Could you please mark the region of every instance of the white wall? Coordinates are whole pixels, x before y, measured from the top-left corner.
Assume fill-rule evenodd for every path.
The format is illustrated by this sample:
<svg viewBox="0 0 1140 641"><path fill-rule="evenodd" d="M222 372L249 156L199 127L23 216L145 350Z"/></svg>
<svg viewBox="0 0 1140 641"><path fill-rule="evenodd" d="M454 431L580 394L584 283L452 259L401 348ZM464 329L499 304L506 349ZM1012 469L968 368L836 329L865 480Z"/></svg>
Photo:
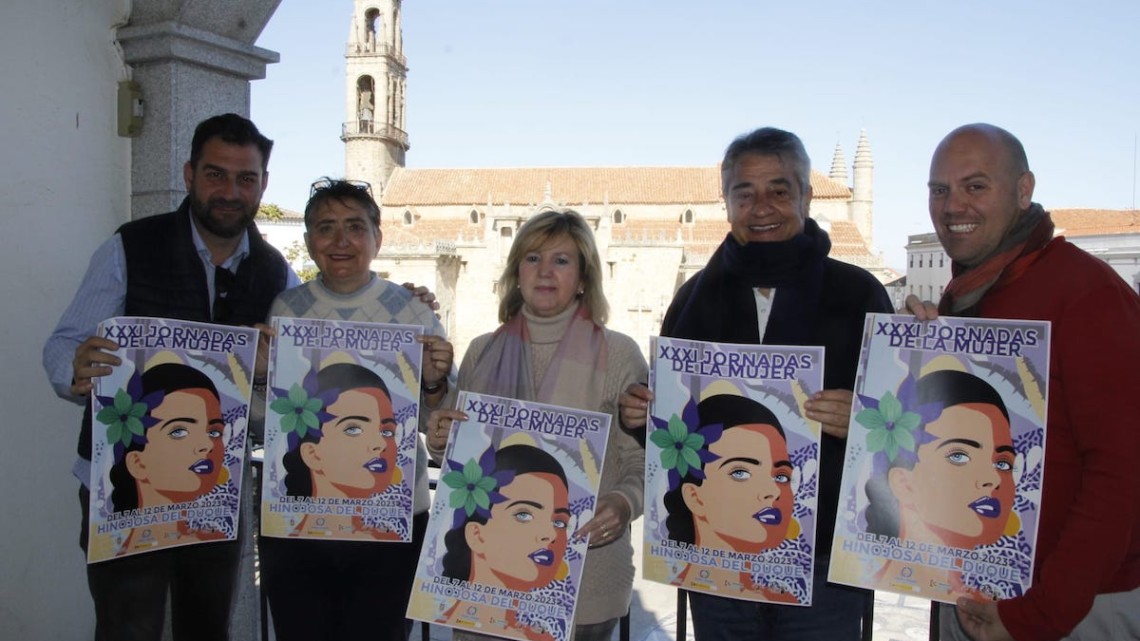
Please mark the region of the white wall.
<svg viewBox="0 0 1140 641"><path fill-rule="evenodd" d="M39 364L42 344L75 291L93 249L129 217L129 140L116 136L116 83L127 74L114 44L114 25L126 19L130 0L8 0L0 14L0 59L5 60L0 76L0 210L4 230L0 237L0 297L7 309L0 327L0 391L4 417L0 455L0 628L1 638L17 640L91 639L93 615L78 538L80 512L76 494L78 483L71 475L81 409L55 397Z"/></svg>

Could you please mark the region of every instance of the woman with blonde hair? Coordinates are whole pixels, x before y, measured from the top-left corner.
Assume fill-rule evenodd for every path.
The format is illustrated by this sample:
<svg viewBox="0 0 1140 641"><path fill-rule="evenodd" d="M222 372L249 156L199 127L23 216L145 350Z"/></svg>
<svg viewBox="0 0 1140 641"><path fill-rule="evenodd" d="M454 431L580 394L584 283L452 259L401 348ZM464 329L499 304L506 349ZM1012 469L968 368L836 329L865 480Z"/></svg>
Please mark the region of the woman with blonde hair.
<svg viewBox="0 0 1140 641"><path fill-rule="evenodd" d="M644 451L618 424L618 397L630 383L646 380L648 365L632 338L605 328L609 308L601 286L601 262L590 226L577 212L548 210L536 214L522 226L512 246L500 282L499 329L472 340L459 370L458 389L607 413L613 417L594 517L573 534L589 538L590 548L586 556L575 615L574 638L579 641L609 638L619 618L628 611L634 573L629 523L642 512ZM459 410L436 410L429 419L428 448L436 456L443 454L452 420L467 419ZM456 631L455 639L479 638L469 633Z"/></svg>

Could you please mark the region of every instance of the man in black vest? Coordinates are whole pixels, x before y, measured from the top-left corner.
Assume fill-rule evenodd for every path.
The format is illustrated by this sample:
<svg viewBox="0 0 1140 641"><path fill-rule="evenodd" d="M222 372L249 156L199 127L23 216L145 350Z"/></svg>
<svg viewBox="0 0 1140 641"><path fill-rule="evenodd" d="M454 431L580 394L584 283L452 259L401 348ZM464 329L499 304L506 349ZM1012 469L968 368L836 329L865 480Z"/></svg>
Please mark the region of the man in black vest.
<svg viewBox="0 0 1140 641"><path fill-rule="evenodd" d="M91 459L91 415L89 399L93 378L109 374L119 362L116 342L93 335L99 322L111 316L134 315L263 327L271 302L282 290L300 283L279 252L264 242L253 222L268 180L267 166L273 143L248 120L233 113L205 119L195 130L190 159L183 168L188 196L176 211L126 223L95 252L77 294L44 347L44 365L58 396L86 406L79 442L76 475L87 485ZM172 625L175 641L226 639L240 556L237 541L174 548L89 565L86 573L96 612L96 639L159 640L162 634L167 590L171 597ZM87 548L88 488L80 487L83 512L81 547Z"/></svg>

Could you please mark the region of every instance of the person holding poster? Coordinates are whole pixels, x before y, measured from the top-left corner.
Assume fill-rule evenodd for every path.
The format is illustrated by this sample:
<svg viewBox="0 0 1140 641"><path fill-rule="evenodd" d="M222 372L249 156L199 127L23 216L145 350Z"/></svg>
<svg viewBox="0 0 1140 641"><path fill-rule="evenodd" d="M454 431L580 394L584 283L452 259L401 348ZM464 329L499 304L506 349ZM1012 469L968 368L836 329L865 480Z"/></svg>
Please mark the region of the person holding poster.
<svg viewBox="0 0 1140 641"><path fill-rule="evenodd" d="M125 363L95 381L91 489L89 564L203 542L237 539L242 476L249 413L248 408L258 332L251 328L221 328L215 325L153 318L121 317L105 320L99 327L100 335L124 342L119 352Z"/></svg>
<svg viewBox="0 0 1140 641"><path fill-rule="evenodd" d="M429 505L425 452L418 438L413 497L412 542L337 541L260 537L262 579L279 641L362 638L404 641L410 630L404 617L426 524ZM380 210L365 182L324 179L314 182L304 214L307 250L320 271L317 279L281 294L274 302L268 316L421 325L426 334L417 338L424 346L419 417L421 429L430 409L438 406L451 387L453 350L432 307L415 298L413 293L374 274L370 267L381 246ZM298 496L369 496L390 482L396 449L388 433L393 430L392 401L384 381L361 366L345 363L320 366L312 394L337 389L338 396L320 409L322 424L319 430L307 431L286 458L287 491Z"/></svg>
<svg viewBox="0 0 1140 641"><path fill-rule="evenodd" d="M601 262L590 227L578 212L547 210L533 216L520 229L512 245L500 282L499 329L472 340L460 369L459 389L616 415L620 392L633 382L645 379L649 368L634 339L605 328L609 307L601 286ZM620 429L610 429L595 517L570 536L589 537L590 549L586 557L574 620L574 638L578 641L608 639L618 620L628 611L634 573L629 523L642 512L644 451L632 436ZM433 455L443 454L452 419L467 419L458 409L434 412L428 438ZM471 633L455 631L455 639L478 638Z"/></svg>
<svg viewBox="0 0 1140 641"><path fill-rule="evenodd" d="M1023 595L995 602L959 597L956 606L942 605L941 638L946 641L971 638L976 641L1140 638L1140 507L1140 430L1135 429L1135 417L1140 415L1140 333L1140 298L1109 266L1057 236L1049 213L1032 200L1035 182L1022 143L1005 129L981 123L962 126L949 133L934 150L929 173L929 214L940 242L951 259L952 278L937 306L909 296L906 307L921 321L944 315L1052 321L1044 477L1032 585Z"/></svg>
<svg viewBox="0 0 1140 641"><path fill-rule="evenodd" d="M722 188L731 230L704 268L682 286L671 303L662 326L661 336L741 344L825 346L824 388L805 404L807 418L822 424L816 541L830 542L834 529L847 431L865 313L893 311L884 287L867 271L827 257L832 245L827 234L808 216L812 193L810 162L800 138L789 132L773 128L762 128L736 138L726 150L721 164ZM826 583L829 545L817 544L811 607L794 609L771 604L740 601L696 592L689 593L697 641L789 638L826 641L859 639L862 618L871 601L871 593ZM622 424L632 430L644 430L651 393L645 385L634 385L622 396Z"/></svg>
<svg viewBox="0 0 1140 641"><path fill-rule="evenodd" d="M177 211L127 222L95 252L78 291L43 348L43 363L57 396L87 406L80 433L76 474L81 480L80 500L83 511L81 546L87 551L92 421L89 398L93 378L105 376L122 363L116 341L96 335L97 324L112 316L143 316L250 326L263 322L273 298L285 288L300 283L278 251L266 244L253 222L268 180L267 166L273 144L249 120L233 113L204 119L194 130L189 158L182 170L188 195ZM96 608L96 637L157 641L162 633L169 590L174 640L226 639L240 558L238 541L174 548L87 565L88 583Z"/></svg>

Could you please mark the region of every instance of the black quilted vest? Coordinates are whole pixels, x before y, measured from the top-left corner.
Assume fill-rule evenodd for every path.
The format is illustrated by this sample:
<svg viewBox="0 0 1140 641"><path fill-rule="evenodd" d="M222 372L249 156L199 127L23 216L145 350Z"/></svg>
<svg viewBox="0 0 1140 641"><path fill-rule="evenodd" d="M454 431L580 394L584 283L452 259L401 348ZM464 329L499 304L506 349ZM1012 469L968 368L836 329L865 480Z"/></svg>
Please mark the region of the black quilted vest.
<svg viewBox="0 0 1140 641"><path fill-rule="evenodd" d="M127 289L124 310L125 316L146 316L205 322L211 322L210 301L205 271L192 239L188 198L177 211L128 222L118 229L123 245L126 264ZM286 286L288 272L286 263L278 251L262 239L254 224L248 230L249 253L239 266L226 298L229 313L223 324L248 326L265 321L273 300ZM78 446L79 457L91 459L91 411L89 403L85 410Z"/></svg>

